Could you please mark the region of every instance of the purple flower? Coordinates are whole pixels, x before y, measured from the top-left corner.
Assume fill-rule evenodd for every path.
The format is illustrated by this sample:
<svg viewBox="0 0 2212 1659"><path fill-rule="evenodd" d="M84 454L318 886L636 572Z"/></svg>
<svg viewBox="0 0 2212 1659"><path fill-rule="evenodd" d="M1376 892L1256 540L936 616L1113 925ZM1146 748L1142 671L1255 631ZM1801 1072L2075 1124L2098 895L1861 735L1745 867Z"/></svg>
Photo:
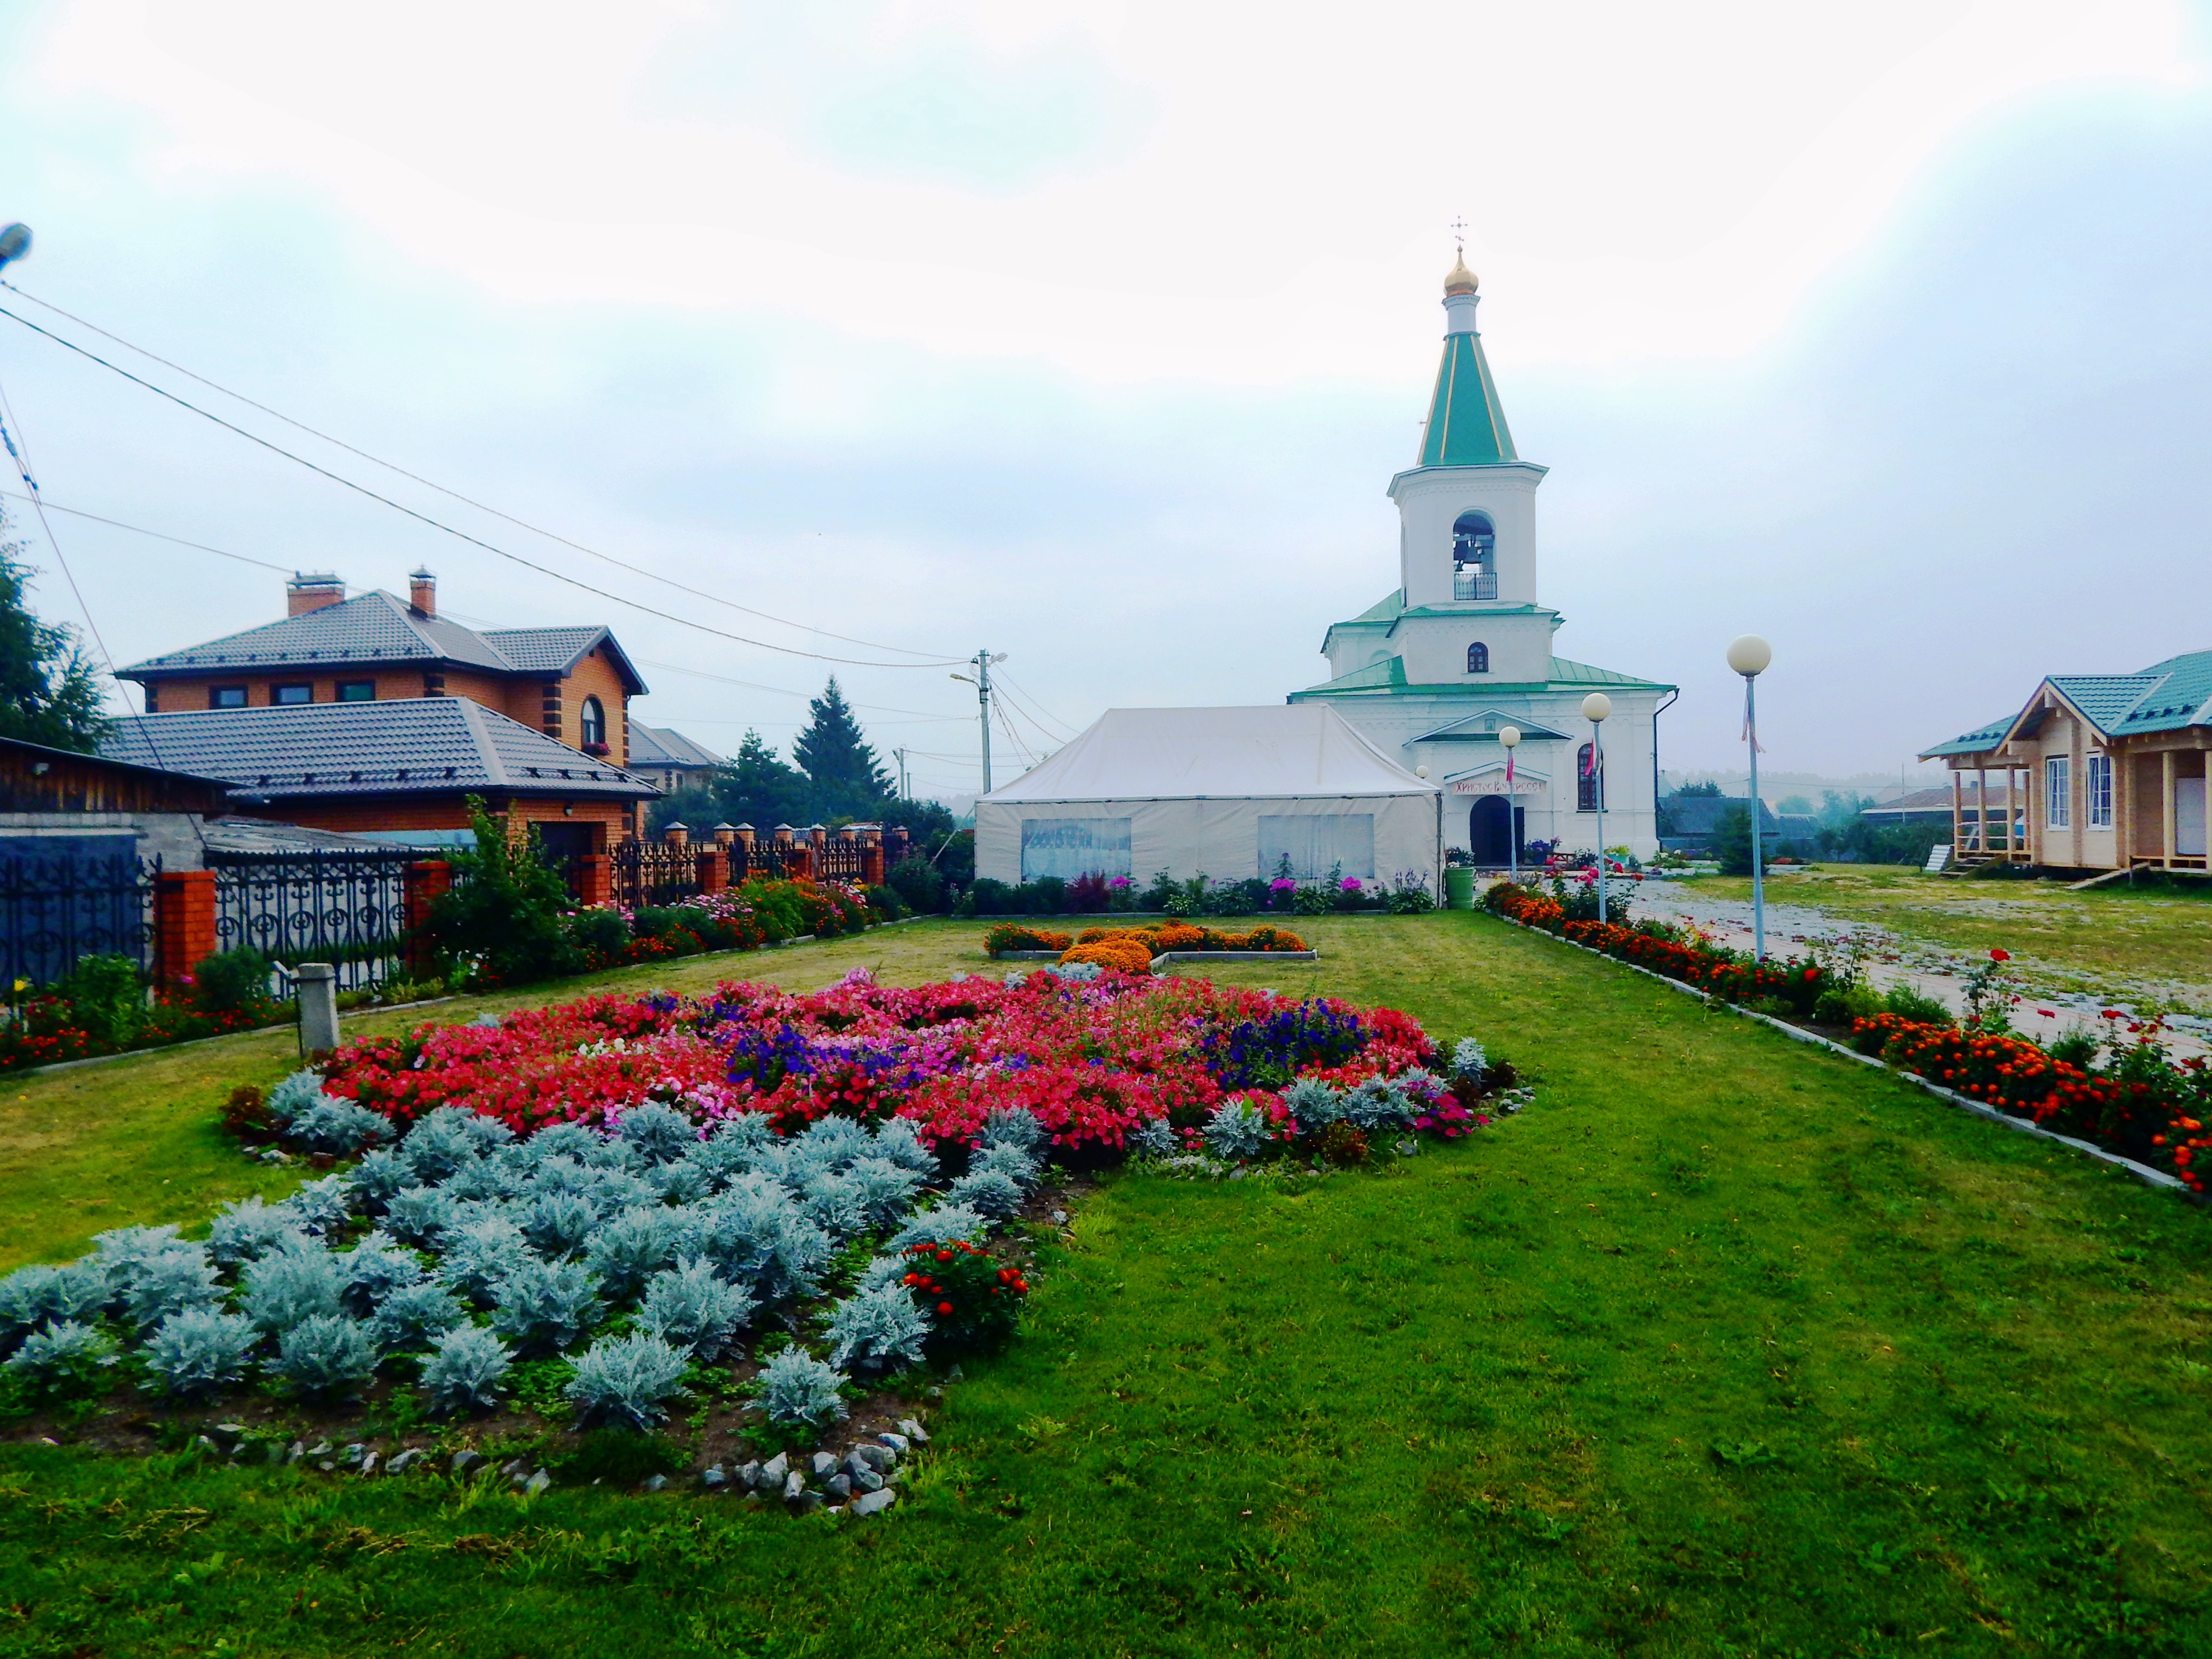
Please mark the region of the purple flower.
<svg viewBox="0 0 2212 1659"><path fill-rule="evenodd" d="M1356 892L1361 890L1362 884L1359 878L1344 878L1340 882L1340 890L1348 892Z"/></svg>

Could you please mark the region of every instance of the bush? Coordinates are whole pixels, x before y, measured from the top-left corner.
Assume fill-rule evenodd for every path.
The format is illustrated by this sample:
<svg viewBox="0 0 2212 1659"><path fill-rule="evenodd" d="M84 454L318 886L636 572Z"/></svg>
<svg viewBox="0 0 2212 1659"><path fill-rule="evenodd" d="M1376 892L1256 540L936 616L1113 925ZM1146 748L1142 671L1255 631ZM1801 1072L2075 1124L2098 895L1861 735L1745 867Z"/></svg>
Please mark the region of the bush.
<svg viewBox="0 0 2212 1659"><path fill-rule="evenodd" d="M862 1291L838 1303L833 1310L825 1334L831 1345L831 1364L839 1370L868 1372L883 1370L895 1364L920 1363L931 1328L931 1319L918 1307L910 1291L894 1281Z"/></svg>
<svg viewBox="0 0 2212 1659"><path fill-rule="evenodd" d="M626 1337L599 1339L576 1362L574 1375L563 1391L566 1397L577 1406L581 1421L647 1431L666 1417L665 1401L685 1394L683 1379L688 1363L684 1352L654 1336L635 1333Z"/></svg>
<svg viewBox="0 0 2212 1659"><path fill-rule="evenodd" d="M1232 1098L1221 1103L1210 1115L1202 1132L1208 1147L1216 1156L1232 1162L1244 1162L1263 1156L1271 1141L1270 1126L1264 1114L1245 1099Z"/></svg>
<svg viewBox="0 0 2212 1659"><path fill-rule="evenodd" d="M306 1247L266 1255L246 1267L240 1310L253 1325L265 1332L283 1332L313 1318L339 1316L347 1275L337 1257L319 1247Z"/></svg>
<svg viewBox="0 0 2212 1659"><path fill-rule="evenodd" d="M490 817L480 798L467 800L477 845L448 854L448 862L465 878L437 898L422 930L423 939L441 957L443 975L474 989L524 984L583 970L585 959L562 924L572 902L562 877L545 864L534 832L518 842L511 838L507 820Z"/></svg>
<svg viewBox="0 0 2212 1659"><path fill-rule="evenodd" d="M1341 1093L1324 1081L1314 1077L1302 1077L1294 1080L1281 1096L1284 1106L1290 1111L1301 1133L1316 1133L1345 1118L1346 1107Z"/></svg>
<svg viewBox="0 0 2212 1659"><path fill-rule="evenodd" d="M470 1324L445 1332L422 1367L422 1382L434 1412L488 1411L497 1407L504 1391L501 1386L513 1364L514 1354L489 1331Z"/></svg>
<svg viewBox="0 0 2212 1659"><path fill-rule="evenodd" d="M889 868L886 880L908 908L921 915L939 915L945 907L946 881L929 860L915 852L910 852Z"/></svg>
<svg viewBox="0 0 2212 1659"><path fill-rule="evenodd" d="M972 1170L954 1182L947 1190L947 1201L965 1206L983 1216L997 1219L1007 1219L1018 1213L1024 1196L1021 1185L1001 1170L988 1168Z"/></svg>
<svg viewBox="0 0 2212 1659"><path fill-rule="evenodd" d="M586 1245L585 1262L608 1295L623 1301L640 1293L651 1276L673 1263L681 1240L678 1222L673 1212L662 1206L640 1207L626 1211L595 1231Z"/></svg>
<svg viewBox="0 0 2212 1659"><path fill-rule="evenodd" d="M759 1306L749 1291L725 1281L707 1261L694 1259L653 1276L647 1283L637 1317L640 1328L705 1362L718 1358Z"/></svg>
<svg viewBox="0 0 2212 1659"><path fill-rule="evenodd" d="M233 1267L257 1259L270 1251L306 1239L292 1214L282 1208L265 1206L257 1195L224 1206L212 1224L207 1243L210 1255L218 1266Z"/></svg>
<svg viewBox="0 0 2212 1659"><path fill-rule="evenodd" d="M124 1296L125 1315L133 1325L142 1328L157 1325L179 1313L216 1308L222 1300L222 1285L203 1247L179 1243L146 1260L132 1275Z"/></svg>
<svg viewBox="0 0 2212 1659"><path fill-rule="evenodd" d="M1073 937L1067 934L1014 923L1000 923L986 930L982 945L988 955L996 957L1011 951L1065 951L1073 942Z"/></svg>
<svg viewBox="0 0 2212 1659"><path fill-rule="evenodd" d="M243 1382L259 1335L249 1321L238 1316L197 1307L170 1315L155 1328L145 1350L148 1367L169 1394L182 1398L198 1398Z"/></svg>
<svg viewBox="0 0 2212 1659"><path fill-rule="evenodd" d="M532 1248L551 1257L567 1257L583 1249L598 1221L598 1207L587 1198L574 1192L539 1191L520 1210L520 1226Z"/></svg>
<svg viewBox="0 0 2212 1659"><path fill-rule="evenodd" d="M426 1278L396 1286L377 1305L370 1320L371 1334L380 1349L398 1352L423 1346L446 1332L467 1322L469 1316L464 1305L444 1285Z"/></svg>
<svg viewBox="0 0 2212 1659"><path fill-rule="evenodd" d="M98 954L81 957L66 977L53 987L53 994L68 1006L70 1020L101 1049L125 1048L139 1036L147 1017L145 984L140 965L135 957L117 954Z"/></svg>
<svg viewBox="0 0 2212 1659"><path fill-rule="evenodd" d="M94 1327L64 1319L29 1334L6 1362L9 1370L50 1395L80 1395L92 1391L104 1382L116 1358L112 1341Z"/></svg>
<svg viewBox="0 0 2212 1659"><path fill-rule="evenodd" d="M380 1115L349 1101L325 1099L316 1103L294 1120L281 1137L312 1152L337 1157L353 1157L368 1146L392 1139L392 1124Z"/></svg>
<svg viewBox="0 0 2212 1659"><path fill-rule="evenodd" d="M270 987L275 965L268 956L247 945L208 955L192 968L193 1000L198 1007L209 1013L244 1012L276 1012Z"/></svg>
<svg viewBox="0 0 2212 1659"><path fill-rule="evenodd" d="M615 1127L619 1139L635 1148L650 1163L666 1163L681 1158L701 1141L698 1129L687 1116L664 1105L649 1103L634 1107L621 1115Z"/></svg>
<svg viewBox="0 0 2212 1659"><path fill-rule="evenodd" d="M988 1254L963 1238L947 1237L909 1243L902 1249L910 1266L902 1281L932 1320L931 1351L944 1355L987 1351L1003 1345L1011 1337L1018 1322L1020 1305L1029 1289L1025 1278L1018 1269L1000 1267Z"/></svg>
<svg viewBox="0 0 2212 1659"><path fill-rule="evenodd" d="M841 1373L794 1345L776 1354L763 1367L758 1376L759 1400L769 1421L785 1427L821 1430L831 1420L842 1420L848 1411L840 1392L844 1379Z"/></svg>
<svg viewBox="0 0 2212 1659"><path fill-rule="evenodd" d="M1882 998L1881 1010L1912 1024L1948 1026L1956 1024L1956 1017L1943 1003L1901 983L1892 988Z"/></svg>
<svg viewBox="0 0 2212 1659"><path fill-rule="evenodd" d="M1395 877L1383 901L1385 909L1392 914L1423 914L1436 908L1435 896L1426 882L1413 872L1401 872Z"/></svg>
<svg viewBox="0 0 2212 1659"><path fill-rule="evenodd" d="M335 1313L310 1316L283 1333L272 1371L295 1392L314 1398L327 1398L361 1389L374 1373L380 1354L366 1325Z"/></svg>
<svg viewBox="0 0 2212 1659"><path fill-rule="evenodd" d="M526 1256L493 1289L492 1328L513 1340L522 1352L540 1355L560 1352L574 1345L600 1311L598 1283L586 1268L575 1261L552 1263Z"/></svg>
<svg viewBox="0 0 2212 1659"><path fill-rule="evenodd" d="M386 1234L375 1231L337 1258L346 1275L342 1297L346 1310L360 1317L371 1317L400 1289L422 1283L427 1275L420 1261L412 1254L402 1249Z"/></svg>

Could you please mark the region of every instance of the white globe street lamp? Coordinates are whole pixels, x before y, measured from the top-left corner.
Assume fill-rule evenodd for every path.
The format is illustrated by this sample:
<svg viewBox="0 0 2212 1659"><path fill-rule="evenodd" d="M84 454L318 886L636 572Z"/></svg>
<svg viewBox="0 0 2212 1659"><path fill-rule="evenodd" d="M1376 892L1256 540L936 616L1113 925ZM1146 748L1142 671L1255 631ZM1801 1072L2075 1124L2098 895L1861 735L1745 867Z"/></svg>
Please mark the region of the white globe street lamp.
<svg viewBox="0 0 2212 1659"><path fill-rule="evenodd" d="M1763 851L1759 817L1760 806L1758 780L1758 756L1759 749L1756 735L1755 678L1770 665L1772 655L1771 645L1759 635L1746 634L1731 641L1726 653L1729 666L1743 677L1746 687L1744 734L1749 750L1750 822L1755 963L1764 961L1763 895Z"/></svg>
<svg viewBox="0 0 2212 1659"><path fill-rule="evenodd" d="M1506 752L1506 808L1508 816L1510 880L1517 885L1517 854L1519 830L1515 806L1515 763L1514 752L1522 740L1522 734L1518 727L1509 724L1500 727L1497 738Z"/></svg>
<svg viewBox="0 0 2212 1659"><path fill-rule="evenodd" d="M1602 926L1607 921L1607 874L1604 831L1604 781L1600 730L1601 723L1613 712L1610 698L1600 691L1587 695L1582 703L1582 714L1593 724L1590 769L1596 813L1598 919Z"/></svg>

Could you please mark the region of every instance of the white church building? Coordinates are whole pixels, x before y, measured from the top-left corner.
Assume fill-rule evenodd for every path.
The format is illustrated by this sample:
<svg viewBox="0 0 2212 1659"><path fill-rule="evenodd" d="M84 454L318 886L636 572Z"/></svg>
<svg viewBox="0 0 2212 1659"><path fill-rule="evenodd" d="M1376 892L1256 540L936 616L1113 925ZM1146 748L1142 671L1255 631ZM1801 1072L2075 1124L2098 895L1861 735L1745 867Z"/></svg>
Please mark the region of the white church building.
<svg viewBox="0 0 2212 1659"><path fill-rule="evenodd" d="M1677 688L1559 658L1552 645L1564 617L1539 601L1535 495L1547 469L1517 457L1477 329L1478 283L1461 258L1444 282L1447 332L1417 465L1393 477L1387 491L1401 514L1400 586L1359 616L1331 625L1322 645L1331 678L1288 697L1290 703L1325 702L1401 767L1443 787L1445 842L1468 849L1481 866L1504 866L1510 834L1573 850L1595 848L1600 790L1603 790L1604 841L1646 858L1656 853L1656 716ZM1591 691L1603 691L1613 708L1596 733L1598 763L1592 765L1592 729L1581 708ZM1509 725L1522 732L1508 795L1506 753L1498 732Z"/></svg>

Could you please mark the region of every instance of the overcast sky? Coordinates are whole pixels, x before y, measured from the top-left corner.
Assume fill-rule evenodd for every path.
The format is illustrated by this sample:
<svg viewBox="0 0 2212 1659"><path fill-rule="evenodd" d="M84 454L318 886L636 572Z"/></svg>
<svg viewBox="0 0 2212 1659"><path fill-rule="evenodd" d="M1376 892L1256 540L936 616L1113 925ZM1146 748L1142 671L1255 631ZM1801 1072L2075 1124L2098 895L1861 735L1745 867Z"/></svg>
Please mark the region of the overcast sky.
<svg viewBox="0 0 2212 1659"><path fill-rule="evenodd" d="M1734 763L1740 696L1721 653L1746 629L1775 642L1761 705L1770 765L1839 774L1881 769L2020 703L2044 672L2124 672L2212 641L2207 404L2212 404L2212 94L2203 9L2154 0L1972 3L1244 6L1175 3L382 4L79 3L0 7L0 217L31 223L37 247L7 275L27 293L431 481L775 621L689 594L516 527L301 434L13 296L0 303L366 485L533 562L721 634L613 605L402 517L235 437L0 318L0 379L49 501L243 556L396 591L427 561L448 611L497 625L608 621L653 687L635 714L731 750L749 725L783 744L832 665L722 635L878 664L998 651L1035 724L997 738L1000 771L1115 705L1267 702L1322 678L1322 633L1396 586L1389 475L1411 463L1443 326L1438 287L1464 215L1487 344L1521 453L1553 469L1539 496L1541 597L1566 614L1559 654L1681 684L1661 739L1670 769ZM125 663L281 615L280 574L57 514L52 521L106 647ZM908 745L924 791L974 787L974 697L942 667L836 666L881 746ZM32 524L42 610L85 620Z"/></svg>

